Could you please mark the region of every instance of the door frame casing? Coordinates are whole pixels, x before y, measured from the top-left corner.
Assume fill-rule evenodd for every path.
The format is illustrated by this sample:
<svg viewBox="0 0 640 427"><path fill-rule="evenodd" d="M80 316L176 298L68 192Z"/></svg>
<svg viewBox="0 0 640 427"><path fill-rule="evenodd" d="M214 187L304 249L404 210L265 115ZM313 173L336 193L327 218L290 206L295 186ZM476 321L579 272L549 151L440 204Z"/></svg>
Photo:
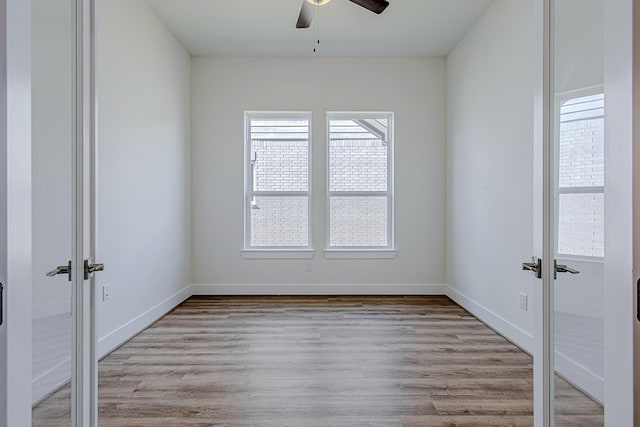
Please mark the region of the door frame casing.
<svg viewBox="0 0 640 427"><path fill-rule="evenodd" d="M31 425L31 310L32 300L31 277L32 273L31 234L31 98L31 0L0 0L0 91L2 95L2 104L0 108L0 161L2 173L0 180L0 205L4 207L0 217L0 250L4 254L0 264L0 278L5 286L4 304L5 322L0 333L0 372L0 378L5 379L0 384L0 427Z"/></svg>
<svg viewBox="0 0 640 427"><path fill-rule="evenodd" d="M549 208L544 200L550 200L551 195L548 180L551 169L549 162L551 146L550 135L551 124L549 110L551 105L548 101L551 68L550 19L551 0L534 0L535 38L535 54L533 126L533 222L533 255L543 261L549 258L548 248L545 248L543 236L548 235L549 219L553 218L545 208ZM551 418L552 404L550 396L551 363L549 346L552 342L550 334L550 308L551 294L546 281L540 280L533 290L533 354L534 422L535 427L549 427Z"/></svg>
<svg viewBox="0 0 640 427"><path fill-rule="evenodd" d="M604 274L605 292L604 298L605 372L605 424L612 426L632 426L634 421L633 330L634 260L639 254L634 255L633 180L634 173L633 144L633 62L634 4L638 5L638 0L605 0L604 5L604 78L606 103L605 116L605 248Z"/></svg>
<svg viewBox="0 0 640 427"><path fill-rule="evenodd" d="M72 426L97 426L97 353L95 291L95 278L85 278L85 260L93 260L94 248L93 238L95 195L93 168L94 167L96 118L95 113L95 73L94 42L95 0L75 0L76 45L75 92L75 143L72 162L74 191L73 234L74 242L72 255L75 277L81 279L74 282L72 301L74 305L73 316L72 349L75 369L72 373L71 381L75 385L71 395L72 415Z"/></svg>
<svg viewBox="0 0 640 427"><path fill-rule="evenodd" d="M633 6L633 26L634 30L633 39L633 82L633 123L633 180L633 223L634 230L633 234L634 256L634 284L640 282L640 1L635 0ZM634 427L640 427L640 317L634 321L634 387ZM634 285L634 304L638 303L638 287ZM634 313L640 313L640 307L634 305Z"/></svg>

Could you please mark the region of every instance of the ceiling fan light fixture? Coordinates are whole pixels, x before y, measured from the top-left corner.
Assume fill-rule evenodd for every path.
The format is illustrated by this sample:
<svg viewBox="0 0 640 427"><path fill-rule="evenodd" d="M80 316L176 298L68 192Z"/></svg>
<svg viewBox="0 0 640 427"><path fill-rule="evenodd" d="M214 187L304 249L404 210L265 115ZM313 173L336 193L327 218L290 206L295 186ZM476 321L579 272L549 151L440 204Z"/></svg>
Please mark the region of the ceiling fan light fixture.
<svg viewBox="0 0 640 427"><path fill-rule="evenodd" d="M305 0L309 3L313 5L320 6L324 5L330 2L332 0Z"/></svg>

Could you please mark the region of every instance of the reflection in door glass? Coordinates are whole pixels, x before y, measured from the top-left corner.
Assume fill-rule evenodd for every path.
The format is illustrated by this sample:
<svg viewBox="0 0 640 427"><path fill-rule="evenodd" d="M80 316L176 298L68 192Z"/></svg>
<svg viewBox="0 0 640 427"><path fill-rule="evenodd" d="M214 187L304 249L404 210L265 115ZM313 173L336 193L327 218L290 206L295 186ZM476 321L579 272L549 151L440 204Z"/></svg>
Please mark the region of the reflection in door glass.
<svg viewBox="0 0 640 427"><path fill-rule="evenodd" d="M555 223L553 239L557 265L567 265L567 269L557 269L557 279L553 282L554 390L555 425L604 426L603 412L604 390L604 330L603 311L604 289L603 273L604 245L604 193L605 97L603 86L603 0L554 0L552 92L550 98L550 111L554 112L554 153Z"/></svg>
<svg viewBox="0 0 640 427"><path fill-rule="evenodd" d="M67 274L63 271L71 257L72 243L72 176L71 171L73 135L73 73L74 61L72 33L72 0L32 0L32 156L33 212L32 223L33 249L33 294L32 303L33 321L32 394L34 426L70 425L70 392L72 333L72 308L71 299L72 285ZM56 271L57 266L64 267Z"/></svg>

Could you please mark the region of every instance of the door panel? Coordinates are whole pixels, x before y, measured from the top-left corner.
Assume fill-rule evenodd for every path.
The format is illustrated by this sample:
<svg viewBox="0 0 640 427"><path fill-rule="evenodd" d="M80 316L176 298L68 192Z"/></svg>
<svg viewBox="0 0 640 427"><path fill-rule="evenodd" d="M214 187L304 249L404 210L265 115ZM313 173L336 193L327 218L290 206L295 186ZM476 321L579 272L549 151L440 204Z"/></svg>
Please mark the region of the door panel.
<svg viewBox="0 0 640 427"><path fill-rule="evenodd" d="M82 280L70 281L70 274L46 275L58 266L66 266L73 259L74 243L74 209L75 201L73 167L75 148L75 81L74 0L32 0L32 136L33 276L32 314L33 318L32 401L35 405L33 413L34 425L46 425L62 415L70 421L71 411L71 393L68 385L72 374L73 309L72 292L74 286L82 285ZM56 406L36 405L52 393L55 397Z"/></svg>
<svg viewBox="0 0 640 427"><path fill-rule="evenodd" d="M32 0L32 82L33 186L32 199L34 210L32 222L33 238L33 370L32 393L34 425L93 425L95 394L95 369L92 296L92 280L87 280L85 260L89 259L91 228L90 203L92 199L90 150L93 94L91 90L91 0Z"/></svg>
<svg viewBox="0 0 640 427"><path fill-rule="evenodd" d="M604 41L603 0L553 0L551 10L552 58L551 81L549 99L551 155L551 205L555 221L551 224L547 242L558 266L555 273L556 277L551 283L552 374L553 396L552 402L555 425L603 425L604 377L604 149L605 140L604 123L605 102L603 84L604 74L603 59L604 55L603 46ZM553 269L553 259L546 268Z"/></svg>
<svg viewBox="0 0 640 427"><path fill-rule="evenodd" d="M32 0L32 143L33 269L33 361L33 403L37 402L68 381L71 375L71 349L72 333L71 296L72 284L67 273L49 277L45 274L72 259L72 203L72 158L74 138L73 125L74 112L73 85L73 64L75 60L72 41L73 20L70 0Z"/></svg>

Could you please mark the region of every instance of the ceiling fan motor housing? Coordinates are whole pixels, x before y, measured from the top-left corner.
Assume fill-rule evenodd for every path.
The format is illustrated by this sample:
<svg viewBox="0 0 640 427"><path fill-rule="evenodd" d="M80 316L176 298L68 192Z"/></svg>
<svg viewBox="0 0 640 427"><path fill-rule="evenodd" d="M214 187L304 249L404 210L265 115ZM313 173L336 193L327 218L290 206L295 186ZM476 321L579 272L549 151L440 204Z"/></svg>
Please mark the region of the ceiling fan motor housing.
<svg viewBox="0 0 640 427"><path fill-rule="evenodd" d="M301 10L296 24L296 28L309 28L315 11L315 9L309 5L317 6L325 5L332 0L303 0ZM383 12L390 3L386 0L348 0L374 13L379 14Z"/></svg>

